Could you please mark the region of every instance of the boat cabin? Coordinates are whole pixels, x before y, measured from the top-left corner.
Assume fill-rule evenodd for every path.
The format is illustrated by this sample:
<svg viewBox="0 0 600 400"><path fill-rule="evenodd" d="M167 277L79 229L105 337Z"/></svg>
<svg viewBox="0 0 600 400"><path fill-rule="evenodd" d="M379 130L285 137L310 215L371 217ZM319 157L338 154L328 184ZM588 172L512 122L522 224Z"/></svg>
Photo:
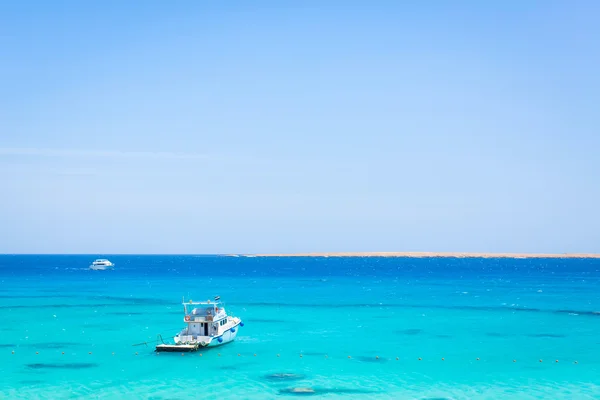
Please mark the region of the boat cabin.
<svg viewBox="0 0 600 400"><path fill-rule="evenodd" d="M231 328L233 321L226 313L222 304L218 301L214 302L209 301L205 302L191 302L183 303L184 309L184 321L188 326L181 331L179 338L181 342L190 342L198 340L204 337L213 337L222 335L224 331Z"/></svg>

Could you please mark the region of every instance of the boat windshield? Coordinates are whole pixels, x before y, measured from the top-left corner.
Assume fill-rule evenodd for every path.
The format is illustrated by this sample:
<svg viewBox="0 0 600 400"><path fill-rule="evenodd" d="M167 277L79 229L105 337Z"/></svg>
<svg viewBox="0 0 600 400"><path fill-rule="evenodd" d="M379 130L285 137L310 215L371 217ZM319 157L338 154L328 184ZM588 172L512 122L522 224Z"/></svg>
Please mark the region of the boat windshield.
<svg viewBox="0 0 600 400"><path fill-rule="evenodd" d="M198 306L191 309L188 308L187 313L187 315L194 316L214 315L215 313L215 308L212 304L211 306Z"/></svg>

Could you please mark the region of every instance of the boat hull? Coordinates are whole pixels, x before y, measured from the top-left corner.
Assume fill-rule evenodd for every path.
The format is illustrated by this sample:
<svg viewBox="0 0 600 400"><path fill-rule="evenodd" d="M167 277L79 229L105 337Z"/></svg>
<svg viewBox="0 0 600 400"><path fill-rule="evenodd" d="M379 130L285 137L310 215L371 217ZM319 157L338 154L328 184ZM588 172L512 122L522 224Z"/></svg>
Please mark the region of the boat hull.
<svg viewBox="0 0 600 400"><path fill-rule="evenodd" d="M93 265L89 267L91 268L89 269L94 270L108 270L113 269L113 265L97 265L95 266Z"/></svg>
<svg viewBox="0 0 600 400"><path fill-rule="evenodd" d="M202 345L202 342L201 345L203 347L214 347L228 343L234 341L236 337L238 332L239 324L232 328L235 331L231 333L231 329L230 329L222 334L222 335L217 337L213 337L208 344ZM223 340L219 341L219 338Z"/></svg>
<svg viewBox="0 0 600 400"><path fill-rule="evenodd" d="M193 343L189 343L161 344L156 346L156 352L191 352L199 350L203 348L216 347L229 343L235 340L235 339L242 321L220 335L212 337L205 337Z"/></svg>

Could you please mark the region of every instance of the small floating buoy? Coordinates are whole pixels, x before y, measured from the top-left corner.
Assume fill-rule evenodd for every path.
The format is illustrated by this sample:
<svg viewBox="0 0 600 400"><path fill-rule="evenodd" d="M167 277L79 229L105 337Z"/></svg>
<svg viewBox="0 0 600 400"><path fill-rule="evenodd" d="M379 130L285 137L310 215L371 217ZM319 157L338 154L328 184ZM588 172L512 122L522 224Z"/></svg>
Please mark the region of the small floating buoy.
<svg viewBox="0 0 600 400"><path fill-rule="evenodd" d="M420 361L423 359L420 357L417 359Z"/></svg>
<svg viewBox="0 0 600 400"><path fill-rule="evenodd" d="M538 361L541 363L544 361L541 359Z"/></svg>
<svg viewBox="0 0 600 400"><path fill-rule="evenodd" d="M36 353L34 354L38 355L40 353L36 351Z"/></svg>
<svg viewBox="0 0 600 400"><path fill-rule="evenodd" d="M62 352L62 356L63 355L66 353Z"/></svg>
<svg viewBox="0 0 600 400"><path fill-rule="evenodd" d="M376 359L379 359L379 356L376 356Z"/></svg>
<svg viewBox="0 0 600 400"><path fill-rule="evenodd" d="M219 352L218 354L219 358L221 355Z"/></svg>
<svg viewBox="0 0 600 400"><path fill-rule="evenodd" d="M446 359L442 358L440 359L443 361Z"/></svg>
<svg viewBox="0 0 600 400"><path fill-rule="evenodd" d="M399 360L399 357L396 357L396 360Z"/></svg>
<svg viewBox="0 0 600 400"><path fill-rule="evenodd" d="M113 357L115 354L113 351L112 353Z"/></svg>
<svg viewBox="0 0 600 400"><path fill-rule="evenodd" d="M515 361L517 360L513 359L513 363L517 362Z"/></svg>
<svg viewBox="0 0 600 400"><path fill-rule="evenodd" d="M138 352L136 352L135 354L137 357L138 353Z"/></svg>
<svg viewBox="0 0 600 400"><path fill-rule="evenodd" d="M184 356L184 353L181 353L181 356Z"/></svg>
<svg viewBox="0 0 600 400"><path fill-rule="evenodd" d="M299 355L301 359L303 356L301 353L300 355Z"/></svg>
<svg viewBox="0 0 600 400"><path fill-rule="evenodd" d="M476 358L476 361L479 361L480 359L481 358Z"/></svg>
<svg viewBox="0 0 600 400"><path fill-rule="evenodd" d="M14 350L13 352L12 350L12 354L15 354Z"/></svg>
<svg viewBox="0 0 600 400"><path fill-rule="evenodd" d="M198 355L201 357L204 355L201 353Z"/></svg>
<svg viewBox="0 0 600 400"><path fill-rule="evenodd" d="M554 361L557 363L560 361L558 359Z"/></svg>
<svg viewBox="0 0 600 400"><path fill-rule="evenodd" d="M239 357L242 355L239 353L236 355Z"/></svg>
<svg viewBox="0 0 600 400"><path fill-rule="evenodd" d="M258 355L255 353L254 356L255 357Z"/></svg>
<svg viewBox="0 0 600 400"><path fill-rule="evenodd" d="M280 357L280 354L277 354L277 357Z"/></svg>
<svg viewBox="0 0 600 400"><path fill-rule="evenodd" d="M578 361L575 361L574 364L578 364ZM14 352L13 351L13 353L14 353Z"/></svg>
<svg viewBox="0 0 600 400"><path fill-rule="evenodd" d="M93 353L91 352L87 353L90 355Z"/></svg>
<svg viewBox="0 0 600 400"><path fill-rule="evenodd" d="M351 356L348 356L348 359L351 359Z"/></svg>

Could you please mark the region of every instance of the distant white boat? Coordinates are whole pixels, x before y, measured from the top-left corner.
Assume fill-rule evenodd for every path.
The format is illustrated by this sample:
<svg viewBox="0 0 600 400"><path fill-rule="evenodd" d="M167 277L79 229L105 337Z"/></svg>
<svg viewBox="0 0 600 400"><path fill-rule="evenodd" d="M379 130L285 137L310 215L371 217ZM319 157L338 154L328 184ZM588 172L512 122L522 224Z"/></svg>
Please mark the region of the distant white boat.
<svg viewBox="0 0 600 400"><path fill-rule="evenodd" d="M104 270L109 269L114 267L114 264L110 261L106 259L97 259L90 265L90 269L95 270Z"/></svg>

